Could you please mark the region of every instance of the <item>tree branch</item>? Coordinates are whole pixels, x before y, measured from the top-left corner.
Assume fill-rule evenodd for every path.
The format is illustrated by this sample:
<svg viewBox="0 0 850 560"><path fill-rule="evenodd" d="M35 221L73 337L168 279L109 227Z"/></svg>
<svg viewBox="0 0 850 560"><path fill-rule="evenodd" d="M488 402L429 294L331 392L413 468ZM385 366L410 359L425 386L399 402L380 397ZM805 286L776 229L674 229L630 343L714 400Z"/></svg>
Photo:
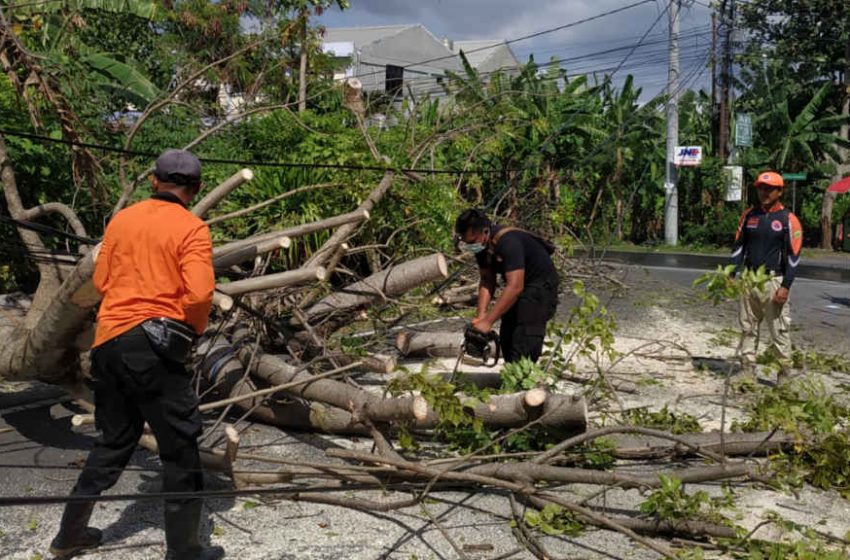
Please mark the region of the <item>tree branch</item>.
<svg viewBox="0 0 850 560"><path fill-rule="evenodd" d="M77 236L82 237L88 237L85 227L76 214L73 209L65 204L57 202L50 202L38 206L32 207L24 211L20 219L31 221L50 213L56 213L62 215L66 220L74 231Z"/></svg>

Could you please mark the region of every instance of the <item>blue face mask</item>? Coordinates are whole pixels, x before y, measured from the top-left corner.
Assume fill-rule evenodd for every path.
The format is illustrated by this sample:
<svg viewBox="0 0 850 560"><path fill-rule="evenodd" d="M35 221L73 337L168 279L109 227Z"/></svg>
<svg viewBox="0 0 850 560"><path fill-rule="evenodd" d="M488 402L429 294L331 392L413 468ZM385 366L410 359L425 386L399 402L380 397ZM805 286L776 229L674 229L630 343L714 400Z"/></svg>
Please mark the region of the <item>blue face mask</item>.
<svg viewBox="0 0 850 560"><path fill-rule="evenodd" d="M472 254L476 254L479 253L485 249L484 244L480 243L462 243L460 244L460 248L464 251L468 252Z"/></svg>

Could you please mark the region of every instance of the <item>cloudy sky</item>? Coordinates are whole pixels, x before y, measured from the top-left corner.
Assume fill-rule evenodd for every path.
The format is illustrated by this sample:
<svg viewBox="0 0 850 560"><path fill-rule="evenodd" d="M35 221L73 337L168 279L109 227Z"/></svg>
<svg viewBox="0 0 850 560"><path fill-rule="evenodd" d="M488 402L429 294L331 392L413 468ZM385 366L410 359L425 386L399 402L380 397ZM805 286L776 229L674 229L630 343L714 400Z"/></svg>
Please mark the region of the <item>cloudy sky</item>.
<svg viewBox="0 0 850 560"><path fill-rule="evenodd" d="M344 11L334 10L326 13L319 21L327 27L341 27L421 23L439 38L446 36L454 40L491 39L514 39L574 22L633 4L640 0L351 0L351 9ZM649 34L629 57L617 74L618 82L628 73L634 74L636 82L644 88L644 97L650 97L662 90L666 82L668 17L664 0L657 0L576 26L510 44L515 54L523 62L533 55L537 62L547 62L554 56L563 61L562 65L571 73L610 72L620 64L648 30ZM690 2L686 1L681 16L681 52L682 78L699 87L708 87L709 73L706 67L710 45L710 12L705 1Z"/></svg>

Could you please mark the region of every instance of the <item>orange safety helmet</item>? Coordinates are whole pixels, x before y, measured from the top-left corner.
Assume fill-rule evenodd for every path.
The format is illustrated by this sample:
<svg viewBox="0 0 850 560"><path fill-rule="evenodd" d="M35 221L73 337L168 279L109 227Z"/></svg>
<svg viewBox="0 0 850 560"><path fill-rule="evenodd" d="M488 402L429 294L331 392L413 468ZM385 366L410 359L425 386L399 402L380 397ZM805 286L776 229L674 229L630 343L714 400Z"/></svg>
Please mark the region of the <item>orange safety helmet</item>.
<svg viewBox="0 0 850 560"><path fill-rule="evenodd" d="M759 174L754 183L754 186L757 187L762 184L774 187L784 188L784 181L782 176L776 172L766 171Z"/></svg>

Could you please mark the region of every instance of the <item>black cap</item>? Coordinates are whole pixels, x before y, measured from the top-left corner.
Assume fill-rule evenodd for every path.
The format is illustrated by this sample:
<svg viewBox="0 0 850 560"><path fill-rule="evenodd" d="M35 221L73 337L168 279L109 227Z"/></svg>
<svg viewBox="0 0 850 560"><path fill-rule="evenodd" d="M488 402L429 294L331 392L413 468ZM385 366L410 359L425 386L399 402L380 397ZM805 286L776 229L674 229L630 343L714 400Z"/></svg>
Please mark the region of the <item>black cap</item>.
<svg viewBox="0 0 850 560"><path fill-rule="evenodd" d="M156 161L155 166L154 175L161 181L183 186L190 185L195 185L201 182L201 164L198 158L188 151L176 149L170 149L161 154Z"/></svg>

